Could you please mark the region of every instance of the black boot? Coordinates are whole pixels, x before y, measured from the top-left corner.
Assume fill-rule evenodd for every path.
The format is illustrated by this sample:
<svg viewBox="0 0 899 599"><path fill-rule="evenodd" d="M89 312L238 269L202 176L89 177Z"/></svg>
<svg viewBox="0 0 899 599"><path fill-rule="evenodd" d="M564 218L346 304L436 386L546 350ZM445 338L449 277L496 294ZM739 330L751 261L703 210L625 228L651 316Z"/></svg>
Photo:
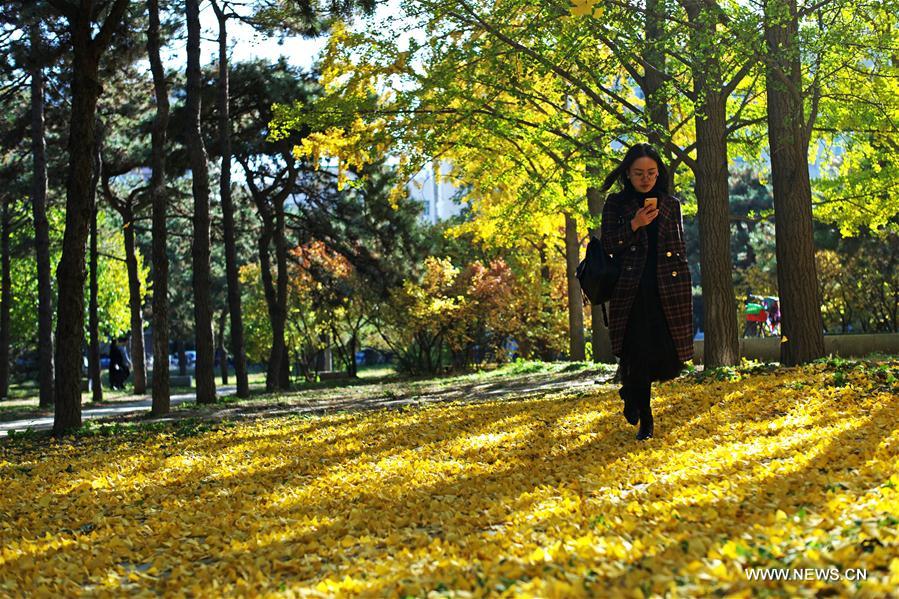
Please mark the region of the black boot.
<svg viewBox="0 0 899 599"><path fill-rule="evenodd" d="M641 441L653 437L654 428L654 424L650 401L651 393L651 387L648 386L639 390L639 420L640 425L636 435L636 439Z"/></svg>
<svg viewBox="0 0 899 599"><path fill-rule="evenodd" d="M639 420L639 409L632 392L633 388L625 385L620 388L618 392L624 403L623 413L628 423L635 426Z"/></svg>

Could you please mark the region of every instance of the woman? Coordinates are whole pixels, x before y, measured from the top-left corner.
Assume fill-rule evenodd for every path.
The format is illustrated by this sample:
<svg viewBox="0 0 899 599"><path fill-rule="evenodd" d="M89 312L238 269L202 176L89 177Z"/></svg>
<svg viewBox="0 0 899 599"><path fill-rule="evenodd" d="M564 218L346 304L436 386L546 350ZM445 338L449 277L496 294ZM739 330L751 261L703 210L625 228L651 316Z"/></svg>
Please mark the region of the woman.
<svg viewBox="0 0 899 599"><path fill-rule="evenodd" d="M691 281L686 258L680 203L667 189L668 173L657 151L650 144L640 143L630 148L619 165L605 179L602 190L608 191L617 180L623 189L607 198L602 215L601 238L604 251L617 255L621 269L621 274L610 302L609 331L614 354L619 357L619 373L622 384L619 393L624 401L624 415L631 425L640 424L636 439L643 440L652 437L654 426L650 400L652 382L668 380L677 377L685 362L693 357ZM655 207L646 198L657 198Z"/></svg>

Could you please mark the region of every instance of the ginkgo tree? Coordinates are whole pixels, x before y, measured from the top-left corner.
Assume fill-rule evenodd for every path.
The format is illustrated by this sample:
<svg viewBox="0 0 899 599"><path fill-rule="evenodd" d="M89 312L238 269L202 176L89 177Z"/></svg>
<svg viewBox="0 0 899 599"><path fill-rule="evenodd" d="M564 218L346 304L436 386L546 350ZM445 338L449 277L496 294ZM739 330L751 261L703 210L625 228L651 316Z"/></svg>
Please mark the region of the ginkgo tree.
<svg viewBox="0 0 899 599"><path fill-rule="evenodd" d="M400 165L418 167L425 158L437 156L451 161L455 180L470 186L469 200L487 237L503 242L503 237L517 238L524 232L542 228L538 221L570 215L568 223L557 221L556 228L574 231L570 218L586 216L587 173L598 174L612 166L609 146L614 139L625 139L639 124L638 120L622 116L590 86L595 83L600 90L620 89L615 95L626 106L640 102L637 92L625 83L628 73L610 59L612 52L599 53L576 38L581 29L570 19L515 5L508 27L521 29L513 40L476 14L460 25L452 9L432 15L425 27L429 36L427 45L409 41L409 50L401 53L392 39L372 39L370 34L336 30L322 67L331 96L318 106L284 109L278 122L289 125L292 120L338 119L326 135L306 140L302 152L322 151L343 156L347 163L366 159L366 154L391 141L393 149L407 160ZM576 55L562 75L553 63L565 63L562 57L553 61L522 46L529 34L543 41L556 39L563 53L588 55L595 66L612 68L589 69ZM580 310L571 267L570 314ZM353 57L353 51L362 47L383 49L373 60L370 51L361 60ZM411 63L407 53L421 50L420 66ZM372 90L385 85L390 89L379 98ZM569 239L564 247L577 252L577 241ZM570 325L574 334L579 319L573 317ZM596 72L610 73L605 79L598 79ZM359 115L371 115L366 124ZM578 355L574 341L571 355ZM576 255L567 262L577 265Z"/></svg>
<svg viewBox="0 0 899 599"><path fill-rule="evenodd" d="M818 107L818 117L812 132L810 155L820 166L820 175L813 184L815 218L837 225L844 236L854 236L865 230L880 236L899 231L899 223L895 217L899 212L899 163L895 158L899 143L899 57L896 50L899 46L899 7L894 0L868 4L860 11L849 5L831 16L843 25L835 33L832 43L840 48L840 53L833 52L822 66L832 72L834 81L822 94Z"/></svg>
<svg viewBox="0 0 899 599"><path fill-rule="evenodd" d="M644 134L670 156L674 172L683 163L690 171L674 175L682 185L694 183L700 226L702 278L706 323L705 361L710 364L732 363L737 357L737 332L729 250L728 162L738 158L757 164L767 163L766 144L783 119L768 112L768 102L787 70L799 83L802 109L808 117L802 127L811 128L828 95L820 92L842 72L858 70L859 56L841 51L834 39L851 39L861 51L870 46L865 25L846 19L847 11L869 8L851 0L794 6L795 31L775 43L773 15L784 6L684 1L673 4L649 2L644 6L578 2L573 8L550 2L526 4L510 0L484 8L464 1L437 4L421 0L404 3L406 13L388 26L337 32L323 63L332 99L319 107L293 107L282 111L283 123L293 118L329 121L333 127L318 139L310 139L302 151L332 153L357 162L389 145L411 169L422 165L424 156L453 159L455 180L472 183L469 198L492 197L510 205L535 203L526 185L509 188L503 168L491 169L497 154L512 155L521 161L517 174L548 196L560 197L548 171L564 162L559 181L586 163L589 172L601 174L610 140L628 142ZM781 284L796 333L784 347L786 361L802 361L818 354L815 331L799 322L820 320L817 304L806 301L815 295L814 263L809 266L806 252L784 250L778 254L784 272L806 272L797 285ZM784 248L810 238L809 217L798 217L811 199L780 189L781 223L796 230L782 235ZM491 183L481 187L458 154L478 154L471 146L486 148L476 162ZM791 63L777 63L779 42L801 54ZM774 161L775 179L791 168ZM565 128L573 121L580 130L575 139ZM826 12L832 8L843 16L834 21ZM584 196L573 192L562 204ZM413 36L414 31L424 31L424 41Z"/></svg>
<svg viewBox="0 0 899 599"><path fill-rule="evenodd" d="M470 190L467 198L478 218L460 227L460 232L474 231L479 240L510 248L537 237L564 251L564 214L583 219L586 184L583 152L595 146L578 139L571 117L555 109L565 104L567 91L557 79L529 71L521 59L506 65L504 46L480 47L492 38L480 36L468 41L473 46L462 51L453 46L435 50L436 58L427 67L421 87L407 92L397 87L379 97L374 91L379 80L390 79L401 73L416 78L416 67L407 61L407 52L397 52L398 59L379 66L360 65L353 58L353 50L371 42L366 35L335 28L322 68L326 90L333 92L313 106L282 107L275 124L288 129L308 121L327 131L307 137L296 151L316 157L322 153L339 156L344 169L364 162L388 147L400 155L400 170L410 176L428 160L447 160L453 167L447 177ZM510 72L509 76L535 80L532 91L504 90L494 83L497 72ZM470 77L459 77L459 55L479 55L478 65L466 70ZM572 267L569 311L579 311L582 304L574 286ZM583 338L572 345L571 354L583 356ZM400 127L406 135L396 136Z"/></svg>

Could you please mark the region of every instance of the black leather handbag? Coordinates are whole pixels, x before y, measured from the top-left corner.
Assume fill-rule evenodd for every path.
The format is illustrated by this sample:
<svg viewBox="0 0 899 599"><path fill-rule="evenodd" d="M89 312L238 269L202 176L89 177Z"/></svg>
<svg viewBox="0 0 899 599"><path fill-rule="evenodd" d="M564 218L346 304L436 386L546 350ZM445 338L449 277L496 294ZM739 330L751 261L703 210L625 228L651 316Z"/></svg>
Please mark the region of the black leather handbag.
<svg viewBox="0 0 899 599"><path fill-rule="evenodd" d="M608 254L603 251L600 239L592 235L587 247L585 258L581 261L576 270L576 276L580 284L585 304L602 305L604 322L608 327L608 319L605 308L605 303L610 301L620 275L620 265L614 255Z"/></svg>

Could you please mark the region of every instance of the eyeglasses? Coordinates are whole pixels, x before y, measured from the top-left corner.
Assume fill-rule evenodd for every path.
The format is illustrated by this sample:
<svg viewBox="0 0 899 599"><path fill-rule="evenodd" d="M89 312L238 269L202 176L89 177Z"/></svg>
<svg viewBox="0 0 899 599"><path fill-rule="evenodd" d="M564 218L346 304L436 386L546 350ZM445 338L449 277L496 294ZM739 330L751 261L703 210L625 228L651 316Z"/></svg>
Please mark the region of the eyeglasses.
<svg viewBox="0 0 899 599"><path fill-rule="evenodd" d="M647 179L653 179L658 176L658 172L650 172L646 173L642 173L636 174L636 173L631 175L632 178Z"/></svg>

